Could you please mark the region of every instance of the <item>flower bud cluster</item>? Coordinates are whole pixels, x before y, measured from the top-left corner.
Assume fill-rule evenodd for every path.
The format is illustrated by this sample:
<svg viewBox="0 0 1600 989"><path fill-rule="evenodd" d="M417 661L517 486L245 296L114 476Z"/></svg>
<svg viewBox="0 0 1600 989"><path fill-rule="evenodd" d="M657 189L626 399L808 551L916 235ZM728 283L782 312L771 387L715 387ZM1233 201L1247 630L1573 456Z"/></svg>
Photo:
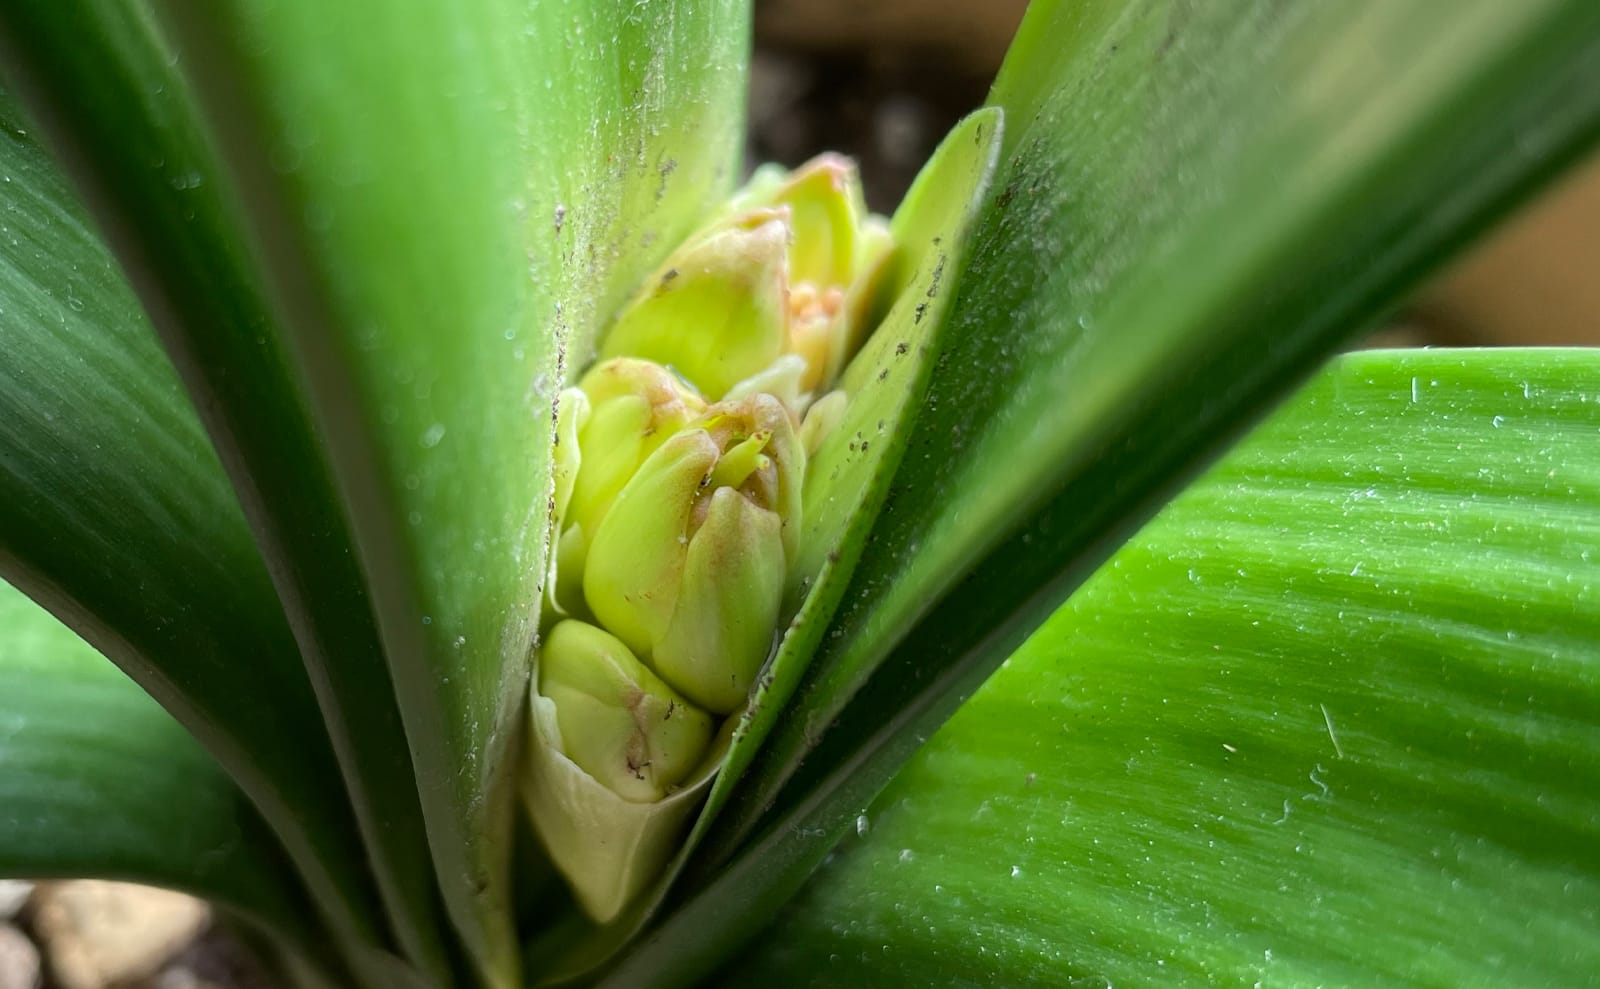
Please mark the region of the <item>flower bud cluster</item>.
<svg viewBox="0 0 1600 989"><path fill-rule="evenodd" d="M556 543L548 586L547 620L536 690L554 704L562 749L571 761L622 799L640 804L660 801L702 767L719 722L744 707L777 639L785 586L797 558L807 454L840 418L845 396L826 392L860 344L892 252L887 226L865 210L853 164L826 155L791 173L761 170L718 219L675 251L629 303L606 335L598 363L562 396L557 449Z"/></svg>

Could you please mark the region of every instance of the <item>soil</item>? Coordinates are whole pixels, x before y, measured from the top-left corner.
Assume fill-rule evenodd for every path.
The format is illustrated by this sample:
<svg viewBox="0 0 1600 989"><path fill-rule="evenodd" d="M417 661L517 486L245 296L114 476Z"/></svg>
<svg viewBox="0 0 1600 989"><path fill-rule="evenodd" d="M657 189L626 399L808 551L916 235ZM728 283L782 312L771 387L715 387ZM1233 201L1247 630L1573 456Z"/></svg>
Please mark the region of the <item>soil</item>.
<svg viewBox="0 0 1600 989"><path fill-rule="evenodd" d="M963 116L984 103L990 75L951 61L932 51L808 52L761 48L753 58L748 149L751 165L770 160L793 166L826 149L854 157L860 164L869 207L883 214L891 213L940 140Z"/></svg>

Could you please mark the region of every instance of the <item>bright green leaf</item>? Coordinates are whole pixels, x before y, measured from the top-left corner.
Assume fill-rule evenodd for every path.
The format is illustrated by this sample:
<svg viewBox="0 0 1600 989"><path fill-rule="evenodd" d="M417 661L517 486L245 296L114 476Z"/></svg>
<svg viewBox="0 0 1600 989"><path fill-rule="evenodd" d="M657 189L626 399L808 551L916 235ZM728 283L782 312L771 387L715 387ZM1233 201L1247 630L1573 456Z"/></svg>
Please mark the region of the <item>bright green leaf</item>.
<svg viewBox="0 0 1600 989"><path fill-rule="evenodd" d="M862 840L849 842L731 977L731 984L1383 984L1479 986L1587 984L1600 959L1600 582L1600 457L1600 355L1590 351L1364 353L1343 359L1176 501L1089 581L930 742L864 819Z"/></svg>
<svg viewBox="0 0 1600 989"><path fill-rule="evenodd" d="M845 593L851 571L870 538L872 526L906 446L937 357L931 336L943 317L959 275L960 253L992 176L1003 131L1002 115L993 109L972 115L952 132L924 170L893 219L892 230L899 254L889 291L893 304L837 385L851 397L843 419L808 463L800 562L802 604L735 737L728 761L712 792L694 841L706 833L726 802L736 815L771 799L781 779L761 776L739 786L765 738L785 719L802 716L789 702Z"/></svg>
<svg viewBox="0 0 1600 989"><path fill-rule="evenodd" d="M749 772L752 779L788 781L775 798L718 824L730 835L753 834L726 870L660 926L620 972L702 972L731 941L748 935L822 857L914 748L1181 482L1338 342L1375 316L1473 232L1588 145L1600 127L1600 8L1578 0L1527 3L1247 3L1200 7L1172 1L1034 4L991 99L1008 113L1004 159L946 326L928 402L835 623L784 721Z"/></svg>
<svg viewBox="0 0 1600 989"><path fill-rule="evenodd" d="M830 695L819 719L857 689L866 656L883 654L914 620L936 639L961 624L973 639L1043 602L1018 608L1013 562L1023 555L1069 583L1198 461L1341 337L1348 335L1513 198L1589 145L1600 125L1600 9L1566 0L1508 6L1493 0L1450 6L1329 3L1288 8L1267 3L1199 11L1151 0L1097 26L1079 4L1042 3L1032 10L1020 44L1026 52L1065 34L1086 40L1051 58L1013 59L991 97L1021 120L1006 133L1010 160L981 233L919 437L927 452L907 460L873 554L864 564L842 628L841 675L816 688ZM975 601L970 588L987 582L997 600Z"/></svg>
<svg viewBox="0 0 1600 989"><path fill-rule="evenodd" d="M408 6L237 3L159 3L244 208L251 246L265 268L268 293L324 435L389 661L417 774L428 835L446 906L483 973L497 986L511 983L515 964L504 884L510 816L507 758L522 708L548 529L550 406L564 372L563 349L587 354L603 317L731 185L737 156L747 14L737 0L643 6L485 3Z"/></svg>

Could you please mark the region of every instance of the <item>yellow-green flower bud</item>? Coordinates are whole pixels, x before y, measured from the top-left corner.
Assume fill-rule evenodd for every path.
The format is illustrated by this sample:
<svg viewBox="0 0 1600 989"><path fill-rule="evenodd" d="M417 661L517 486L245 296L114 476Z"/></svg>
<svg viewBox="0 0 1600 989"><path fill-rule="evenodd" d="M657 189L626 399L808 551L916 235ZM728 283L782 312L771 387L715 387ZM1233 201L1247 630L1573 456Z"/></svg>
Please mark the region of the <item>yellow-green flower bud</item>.
<svg viewBox="0 0 1600 989"><path fill-rule="evenodd" d="M804 455L789 413L777 399L760 394L742 400L719 403L658 447L621 491L595 533L584 572L583 587L589 607L602 624L626 643L666 681L698 705L716 713L729 713L744 703L773 643L789 563L796 558Z"/></svg>
<svg viewBox="0 0 1600 989"><path fill-rule="evenodd" d="M558 532L551 578L553 612L560 617L587 616L580 587L589 544L602 516L639 465L672 434L704 411L705 402L668 370L652 362L629 358L617 358L599 363L584 376L579 387L563 393L563 419L558 421L556 492Z"/></svg>
<svg viewBox="0 0 1600 989"><path fill-rule="evenodd" d="M619 492L648 456L670 437L705 411L706 403L671 372L650 361L618 357L598 364L585 375L579 384L589 401L589 414L578 436L582 459L565 516L565 525L576 525L592 535Z"/></svg>
<svg viewBox="0 0 1600 989"><path fill-rule="evenodd" d="M712 720L705 712L692 705L637 660L624 643L600 629L580 621L564 620L550 630L541 654L538 693L554 702L563 751L575 764L625 800L641 803L659 801L699 765L715 732Z"/></svg>
<svg viewBox="0 0 1600 989"><path fill-rule="evenodd" d="M789 229L785 210L758 209L747 211L702 233L675 252L628 306L605 336L601 357L632 356L671 366L710 398L721 398L737 383L768 368L783 352L786 330L787 264Z"/></svg>
<svg viewBox="0 0 1600 989"><path fill-rule="evenodd" d="M824 153L788 175L777 169L761 169L734 202L736 209L775 209L785 211L791 232L788 271L788 304L785 353L800 355L808 366L800 388L812 394L832 383L859 346L876 313L872 312L880 281L892 254L892 242L886 222L867 213L858 172L853 162L842 156Z"/></svg>
<svg viewBox="0 0 1600 989"><path fill-rule="evenodd" d="M787 368L776 373L800 396L815 395L834 380L857 348L874 317L879 285L893 251L887 223L867 213L855 164L838 155L823 155L792 173L763 168L734 200L725 216L674 252L631 302L605 336L602 357L633 356L673 367L712 400L770 389L758 383L784 355L800 358L798 372Z"/></svg>

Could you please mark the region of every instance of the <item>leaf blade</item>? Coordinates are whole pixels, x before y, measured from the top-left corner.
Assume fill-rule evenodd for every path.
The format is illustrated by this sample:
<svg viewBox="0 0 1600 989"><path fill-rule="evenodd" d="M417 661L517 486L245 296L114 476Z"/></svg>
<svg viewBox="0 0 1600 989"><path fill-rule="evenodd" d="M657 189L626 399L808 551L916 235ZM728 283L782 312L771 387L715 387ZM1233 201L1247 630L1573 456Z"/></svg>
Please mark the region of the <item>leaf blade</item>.
<svg viewBox="0 0 1600 989"><path fill-rule="evenodd" d="M300 728L293 749L280 744L283 719L316 726L316 708L264 569L228 485L173 374L121 279L44 155L28 139L10 105L0 105L0 158L4 163L5 240L0 251L0 308L4 308L0 403L0 571L122 668L195 734L251 797L294 859L329 924L358 952L376 952L377 929L359 851L325 735Z"/></svg>
<svg viewBox="0 0 1600 989"><path fill-rule="evenodd" d="M218 166L199 134L189 96L166 45L142 7L91 0L81 3L12 5L1 18L10 37L8 65L49 130L131 278L204 421L252 526L319 702L392 930L406 954L436 979L449 973L411 763L382 650L319 439L308 421L288 359L265 329L272 322L218 180Z"/></svg>
<svg viewBox="0 0 1600 989"><path fill-rule="evenodd" d="M1398 245L1397 257L1348 276L1344 260L1315 261L1345 276L1332 301L1308 288L1317 274L1294 270L1295 287L1285 302L1268 296L1255 323L1241 313L1237 290L1217 287L1218 280L1195 276L1189 297L1154 289L1175 260L1158 254L1153 261L1124 261L1151 269L1108 277L1106 328L1077 326L1066 315L1075 302L1055 281L1028 286L1043 331L1033 340L1035 365L1023 374L1025 395L1002 395L985 382L961 381L961 374L946 374L941 382L955 394L934 394L941 407L923 433L934 443L939 432L955 436L962 449L989 442L989 453L913 461L899 488L949 492L946 505L910 500L894 502L908 507L886 518L884 571L863 573L860 586L888 587L890 593L856 597L846 622L861 624L865 641L849 649L858 655L841 664L841 672L817 690L830 696L818 717L826 717L870 675L870 658L896 637L895 626L929 610L927 590L941 587L948 598L957 575L966 574L978 546L1011 528L1005 520L1020 505L1041 504L1035 486L1043 479L1030 470L1005 473L987 470L985 460L1002 455L1066 480L1058 501L1029 524L1042 526L1046 512L1058 515L1055 523L1075 525L1079 543L1102 543L1058 579L1077 581L1110 546L1081 515L1086 504L1097 500L1091 488L1118 489L1119 501L1138 490L1149 500L1172 489L1160 462L1193 466L1200 431L1220 432L1223 441L1240 427L1223 410L1235 402L1260 402L1279 393L1319 352L1351 327L1351 316L1383 305L1428 259L1415 257L1423 242L1458 236L1455 225L1479 222L1473 211L1494 211L1525 182L1514 166L1489 177L1486 189L1455 190L1463 202L1425 203L1429 214L1421 235ZM1551 81L1555 92L1582 91L1593 61L1580 55L1600 31L1587 10L1568 8L1576 27L1553 15L1542 27L1545 40L1566 50L1570 63L1553 59L1552 80L1535 79L1531 86L1536 104L1547 108ZM1298 269L1288 232L1304 219L1289 210L1287 220L1278 214L1280 203L1258 205L1256 223L1281 228L1266 245L1254 248L1240 284L1251 285L1281 257ZM963 324L962 348L949 355L948 366L986 366L1030 342L979 330L981 313ZM1589 119L1572 110L1549 119L1557 165L1593 140L1600 108L1592 107ZM982 247L973 277L982 288L965 300L967 307L1010 314L1014 298L991 298ZM1014 537L984 552L987 568L1009 573L1009 559L1045 553ZM1502 47L1494 8L1485 8L1475 40L1492 53L1520 55L1513 46ZM1304 319L1304 343L1274 338L1263 360L1260 340L1281 325L1267 316ZM1339 226L1349 205L1335 195L1309 212L1319 224ZM1498 158L1504 137L1456 132L1480 156ZM1392 120L1387 133L1403 143L1406 154L1429 154L1409 142L1432 145L1432 137L1415 136ZM1193 330L1195 319L1207 330L1169 351L1161 345L1179 330ZM1115 328L1142 325L1169 328L1129 342ZM1093 525L1126 529L1130 521L1112 506ZM1353 43L1386 32L1357 21ZM1436 72L1425 81L1453 99L1452 85ZM1103 454L1123 444L1138 449L1117 451L1118 470L1109 469ZM1552 165L1536 158L1517 162L1537 175ZM1294 123L1300 133L1315 133L1322 116ZM1386 242L1391 233L1374 229L1351 237ZM1415 21L1398 26L1420 31L1430 18L1413 14ZM1405 31L1393 30L1389 44L1403 50ZM1414 208L1407 206L1395 223L1415 223ZM1393 93L1375 80L1369 84L1388 102ZM968 418L989 435L969 438ZM1446 171L1459 166L1446 155L1431 151L1445 161ZM1365 193L1387 197L1378 181ZM1213 356L1199 350L1206 344L1219 347ZM1045 272L1061 259L1041 260ZM1003 264L1003 246L990 263ZM1413 179L1412 193L1421 196L1421 183ZM1219 255L1227 252L1207 243L1205 249ZM1080 393L1056 380L1058 373ZM964 575L969 585L985 581ZM1292 61L1297 47L1281 56ZM1132 284L1112 285L1120 277Z"/></svg>
<svg viewBox="0 0 1600 989"><path fill-rule="evenodd" d="M734 0L696 4L565 8L502 2L389 11L253 3L161 4L233 176L285 339L305 382L315 420L327 435L336 486L352 524L414 757L434 864L451 918L490 982L513 982L516 960L504 886L511 810L507 752L519 733L548 527L550 408L564 372L562 348L587 349L607 315L604 311L732 180L747 5ZM562 86L534 76L536 66L571 63Z"/></svg>
<svg viewBox="0 0 1600 989"><path fill-rule="evenodd" d="M838 386L852 396L838 428L808 461L799 573L805 574L803 606L789 627L740 727L689 845L693 849L702 834L717 834L718 844L698 853L700 874L720 863L745 834L712 831L713 820L726 805L735 819L751 819L750 808L768 805L781 785L779 777L759 775L740 786L768 736L791 713L789 703L847 590L853 567L865 549L928 388L937 352L932 340L960 275L961 256L993 176L1004 129L1002 112L992 108L969 114L943 141L896 212L891 227L899 255L890 309L846 370Z"/></svg>
<svg viewBox="0 0 1600 989"><path fill-rule="evenodd" d="M1370 319L1444 254L1593 141L1600 119L1594 80L1600 25L1585 4L1555 2L1510 10L1487 1L1448 25L1448 40L1419 61L1412 49L1430 44L1443 14L1437 7L1340 4L1197 9L1159 1L1125 7L1035 4L1017 50L1051 58L1040 83L997 88L994 98L1023 125L1007 128L1008 160L964 280L943 362L912 443L928 453L906 459L833 632L836 644L814 662L792 718L771 741L756 772L790 779L766 815L725 825L761 828L725 873L684 904L618 971L702 972L727 940L753 933L754 917L791 892L908 755L1164 497L1343 336ZM1088 38L1063 48L1050 42L1076 22ZM1519 134L1531 136L1528 155L1503 154ZM1355 132L1323 125L1342 116L1370 126ZM1238 208L1237 230L1215 225ZM806 722L827 726L820 738L802 731ZM1314 250L1289 249L1315 235ZM1282 91L1299 101L1274 107Z"/></svg>
<svg viewBox="0 0 1600 989"><path fill-rule="evenodd" d="M339 966L306 922L305 892L295 884L271 832L216 763L141 690L52 617L8 585L0 584L0 726L0 763L7 768L0 781L0 874L21 878L108 878L178 889L218 904L266 931L278 942L330 972Z"/></svg>
<svg viewBox="0 0 1600 989"><path fill-rule="evenodd" d="M1176 501L1086 584L911 764L873 811L873 823L785 914L786 936L751 952L739 978L770 978L780 960L832 955L831 980L1159 981L1173 978L1488 985L1581 983L1594 968L1599 880L1591 850L1600 826L1594 755L1600 734L1600 626L1594 621L1597 586L1581 558L1600 553L1600 471L1574 445L1600 430L1593 399L1594 352L1425 352L1344 357ZM947 934L980 923L985 953Z"/></svg>

